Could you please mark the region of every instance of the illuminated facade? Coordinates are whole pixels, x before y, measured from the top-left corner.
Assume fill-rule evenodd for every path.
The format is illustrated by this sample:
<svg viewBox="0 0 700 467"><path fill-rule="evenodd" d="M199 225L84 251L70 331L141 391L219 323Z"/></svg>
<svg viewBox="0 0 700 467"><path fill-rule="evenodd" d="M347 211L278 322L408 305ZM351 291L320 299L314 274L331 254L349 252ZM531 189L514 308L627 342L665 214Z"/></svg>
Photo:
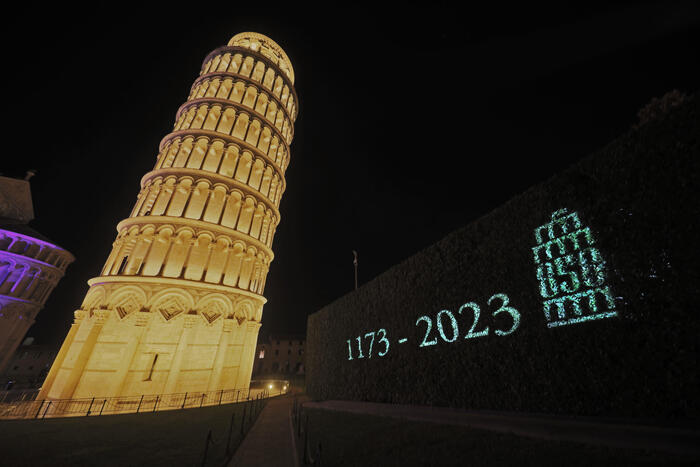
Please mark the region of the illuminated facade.
<svg viewBox="0 0 700 467"><path fill-rule="evenodd" d="M71 253L54 244L26 224L33 219L33 210L28 178L23 180L0 176L0 374L4 370L24 336L30 327L52 291L64 274L67 267L75 259Z"/></svg>
<svg viewBox="0 0 700 467"><path fill-rule="evenodd" d="M298 102L293 86L294 70L284 51L274 41L257 33L242 33L208 55L185 103L177 111L173 131L163 138L154 168L141 179L141 189L131 215L117 225L118 235L100 276L89 280L90 287L38 398L51 399L210 391L248 387L265 299L263 293L269 266L273 258L272 242L280 217L278 207L285 188L284 174L288 164Z"/></svg>

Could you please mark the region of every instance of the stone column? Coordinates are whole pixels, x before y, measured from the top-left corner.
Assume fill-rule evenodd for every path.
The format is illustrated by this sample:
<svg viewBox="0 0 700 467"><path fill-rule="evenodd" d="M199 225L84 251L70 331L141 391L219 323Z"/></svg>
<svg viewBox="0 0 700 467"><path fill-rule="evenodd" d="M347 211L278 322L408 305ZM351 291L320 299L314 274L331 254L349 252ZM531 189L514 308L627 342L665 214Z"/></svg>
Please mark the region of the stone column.
<svg viewBox="0 0 700 467"><path fill-rule="evenodd" d="M187 315L182 317L183 325L183 329L170 366L170 370L164 387L163 394L171 394L175 392L177 386L177 382L179 377L183 359L187 351L193 330L193 328L197 322L201 322L201 318L198 316L193 316Z"/></svg>
<svg viewBox="0 0 700 467"><path fill-rule="evenodd" d="M136 353L151 317L150 313L144 312L139 312L138 316L132 317L135 321L134 325L135 329L130 335L119 366L114 377L114 384L112 390L109 394L111 396L119 396L126 395L124 389L128 373L132 365Z"/></svg>
<svg viewBox="0 0 700 467"><path fill-rule="evenodd" d="M229 384L223 383L231 388L242 389L238 384L240 372L241 358L243 346L244 346L246 330L246 323L239 324L238 322L234 322L233 326L231 339L232 341L229 348L232 355L230 360L231 364L230 367L235 368L235 372L231 373Z"/></svg>
<svg viewBox="0 0 700 467"><path fill-rule="evenodd" d="M62 366L67 353L73 343L76 334L80 325L80 321L76 319L70 328L68 333L43 383L40 391L37 397L37 400L43 400L47 398L49 390L53 384L57 374L60 370ZM79 312L76 312L76 318L77 318Z"/></svg>
<svg viewBox="0 0 700 467"><path fill-rule="evenodd" d="M249 387L255 353L258 332L261 325L260 323L252 321L245 322L245 332L241 352L240 363L236 387L243 389L247 389Z"/></svg>
<svg viewBox="0 0 700 467"><path fill-rule="evenodd" d="M232 388L226 388L220 387L221 376L232 333L234 319L223 319L222 334L221 335L210 378L207 391L214 391L224 389L234 389Z"/></svg>
<svg viewBox="0 0 700 467"><path fill-rule="evenodd" d="M55 399L68 399L72 397L79 382L96 343L103 326L111 311L107 310L101 310L96 312L91 319L92 323L87 324L92 327L82 345L70 371L70 373L65 383L62 387L50 388L48 398ZM96 394L97 397L103 394Z"/></svg>

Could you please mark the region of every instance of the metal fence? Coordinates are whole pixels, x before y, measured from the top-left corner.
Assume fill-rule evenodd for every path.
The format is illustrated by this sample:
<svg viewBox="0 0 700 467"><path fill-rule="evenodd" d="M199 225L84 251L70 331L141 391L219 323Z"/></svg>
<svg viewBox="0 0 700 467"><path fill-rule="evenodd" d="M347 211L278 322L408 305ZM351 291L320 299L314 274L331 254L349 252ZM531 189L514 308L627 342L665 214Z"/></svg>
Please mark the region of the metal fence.
<svg viewBox="0 0 700 467"><path fill-rule="evenodd" d="M318 467L322 467L323 463L322 456L322 445L320 439L315 447L313 446L309 434L309 418L302 404L295 395L290 415L293 431L293 437L296 448L297 465L305 466L310 465L314 465Z"/></svg>
<svg viewBox="0 0 700 467"><path fill-rule="evenodd" d="M193 392L159 395L147 395L120 397L98 397L78 399L50 400L26 400L11 398L0 403L0 418L41 418L83 416L95 416L111 414L138 413L201 407L233 403L258 397L270 397L271 393L264 388L258 390L248 388L203 392ZM278 393L287 392L288 385L284 390Z"/></svg>
<svg viewBox="0 0 700 467"><path fill-rule="evenodd" d="M243 404L242 412L238 410L238 414L240 421L240 431L234 429L236 422L236 409L232 412L228 430L225 440L225 448L223 450L224 438L214 437L212 429L209 429L206 437L201 466L205 467L209 461L209 465L224 466L229 464L239 444L243 440L254 424L265 405L267 401L264 399L275 395L262 392L255 397Z"/></svg>
<svg viewBox="0 0 700 467"><path fill-rule="evenodd" d="M22 401L29 400L34 401L39 392L39 389L25 389L23 390L10 390L0 391L0 403Z"/></svg>

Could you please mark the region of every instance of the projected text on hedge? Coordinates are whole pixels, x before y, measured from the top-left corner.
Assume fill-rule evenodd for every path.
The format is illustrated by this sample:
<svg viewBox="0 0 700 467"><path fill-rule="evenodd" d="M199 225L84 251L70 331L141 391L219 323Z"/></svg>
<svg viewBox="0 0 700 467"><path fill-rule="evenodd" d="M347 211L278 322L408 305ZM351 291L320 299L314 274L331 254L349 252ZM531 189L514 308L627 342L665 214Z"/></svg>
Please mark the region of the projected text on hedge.
<svg viewBox="0 0 700 467"><path fill-rule="evenodd" d="M567 209L560 209L551 214L551 221L534 229L536 244L532 249L546 325L551 328L617 316L614 299L606 278L605 263L601 253L597 248L590 228L583 225L577 212L569 213ZM521 313L510 304L509 296L504 293L496 293L486 300L486 304L470 301L463 304L455 311L444 309L418 317L415 322L417 338L413 344L420 348L431 347L443 343L450 344L464 340L480 338L490 335L501 337L511 335L520 327ZM390 336L390 331L382 328L369 331L346 341L349 360L387 356L392 344L399 345L409 342L408 336Z"/></svg>
<svg viewBox="0 0 700 467"><path fill-rule="evenodd" d="M520 324L520 312L508 304L510 300L506 294L498 293L490 297L487 302L490 312L486 317L482 317L480 305L475 302L467 302L458 309L456 314L447 309L440 310L434 316L430 315L420 316L415 323L419 330L420 337L417 342L419 348L434 346L440 342L453 343L462 339L472 339L486 336L490 334L492 329L495 336L507 336L516 331ZM391 346L387 329L382 328L347 340L348 360L370 358L374 356L383 357L388 353ZM400 337L396 339L396 344L403 344L408 342L408 337ZM499 327L493 324L498 319ZM497 318L501 314L504 318Z"/></svg>

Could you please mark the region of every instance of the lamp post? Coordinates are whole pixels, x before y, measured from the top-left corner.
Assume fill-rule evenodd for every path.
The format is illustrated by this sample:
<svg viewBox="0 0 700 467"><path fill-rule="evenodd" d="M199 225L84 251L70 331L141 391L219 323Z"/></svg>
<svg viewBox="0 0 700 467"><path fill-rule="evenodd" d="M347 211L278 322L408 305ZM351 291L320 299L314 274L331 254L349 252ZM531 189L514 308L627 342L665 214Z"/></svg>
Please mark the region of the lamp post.
<svg viewBox="0 0 700 467"><path fill-rule="evenodd" d="M354 269L355 277L355 290L357 290L358 286L358 255L357 251L353 250L354 259L353 260Z"/></svg>

